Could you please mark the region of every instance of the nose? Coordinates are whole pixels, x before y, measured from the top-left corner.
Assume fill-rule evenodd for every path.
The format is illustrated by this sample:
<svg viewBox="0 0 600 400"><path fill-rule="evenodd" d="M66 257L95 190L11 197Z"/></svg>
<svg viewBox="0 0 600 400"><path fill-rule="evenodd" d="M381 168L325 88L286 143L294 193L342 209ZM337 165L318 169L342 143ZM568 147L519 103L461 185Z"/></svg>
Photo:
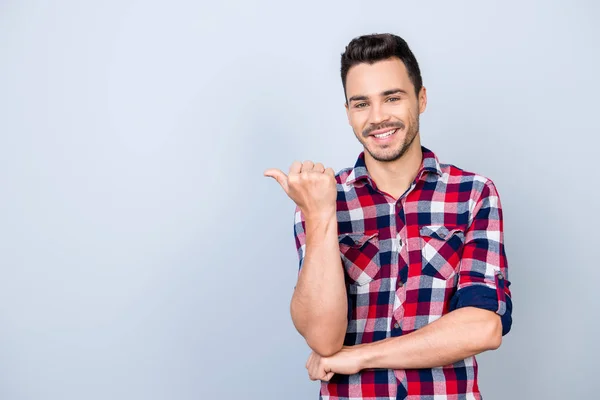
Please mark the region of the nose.
<svg viewBox="0 0 600 400"><path fill-rule="evenodd" d="M369 118L372 125L378 125L388 120L390 117L385 111L383 107L378 104L374 104L371 106Z"/></svg>

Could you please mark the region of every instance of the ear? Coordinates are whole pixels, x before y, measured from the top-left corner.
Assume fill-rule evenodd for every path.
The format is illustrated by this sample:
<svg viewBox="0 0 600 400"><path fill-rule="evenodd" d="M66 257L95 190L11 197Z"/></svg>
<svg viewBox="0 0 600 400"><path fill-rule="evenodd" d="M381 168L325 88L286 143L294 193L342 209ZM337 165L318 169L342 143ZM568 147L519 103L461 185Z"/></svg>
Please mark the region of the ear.
<svg viewBox="0 0 600 400"><path fill-rule="evenodd" d="M419 93L419 99L418 97L419 107L419 112L420 114L424 112L426 108L427 104L427 96L426 89L423 85Z"/></svg>
<svg viewBox="0 0 600 400"><path fill-rule="evenodd" d="M350 117L349 106L347 102L344 104L344 108L345 106L348 122L351 126L350 120Z"/></svg>

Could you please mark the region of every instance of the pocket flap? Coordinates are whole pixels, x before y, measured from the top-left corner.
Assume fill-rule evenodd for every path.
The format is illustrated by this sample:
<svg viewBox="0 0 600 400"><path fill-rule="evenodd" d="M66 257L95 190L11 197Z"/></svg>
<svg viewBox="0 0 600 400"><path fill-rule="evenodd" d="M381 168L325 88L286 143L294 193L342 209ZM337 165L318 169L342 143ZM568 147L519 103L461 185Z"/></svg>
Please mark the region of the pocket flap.
<svg viewBox="0 0 600 400"><path fill-rule="evenodd" d="M356 233L348 233L339 235L338 238L339 243L351 247L356 247L360 248L368 241L378 236L378 232L374 232Z"/></svg>
<svg viewBox="0 0 600 400"><path fill-rule="evenodd" d="M429 225L420 227L420 235L425 236L433 237L440 240L445 240L454 234L456 234L462 238L464 238L464 233L460 228L451 229L443 225Z"/></svg>

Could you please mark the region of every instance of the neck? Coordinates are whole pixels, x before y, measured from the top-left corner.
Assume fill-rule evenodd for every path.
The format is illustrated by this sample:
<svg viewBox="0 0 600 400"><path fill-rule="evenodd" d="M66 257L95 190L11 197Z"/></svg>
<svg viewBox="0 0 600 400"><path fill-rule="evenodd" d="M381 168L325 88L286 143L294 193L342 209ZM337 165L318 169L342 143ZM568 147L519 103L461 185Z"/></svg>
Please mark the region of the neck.
<svg viewBox="0 0 600 400"><path fill-rule="evenodd" d="M365 151L365 163L370 176L375 182L378 189L392 196L397 199L406 191L414 180L421 166L423 157L419 137L417 136L409 148L399 159L389 162L378 161L371 157L369 153Z"/></svg>

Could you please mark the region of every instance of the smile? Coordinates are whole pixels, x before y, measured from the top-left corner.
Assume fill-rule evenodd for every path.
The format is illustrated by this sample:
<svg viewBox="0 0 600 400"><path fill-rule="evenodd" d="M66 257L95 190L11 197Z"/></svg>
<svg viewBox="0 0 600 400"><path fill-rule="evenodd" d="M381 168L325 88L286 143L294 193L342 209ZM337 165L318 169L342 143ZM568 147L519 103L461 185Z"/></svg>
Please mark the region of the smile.
<svg viewBox="0 0 600 400"><path fill-rule="evenodd" d="M374 137L379 139L386 138L394 134L399 129L397 128L380 134L373 135Z"/></svg>

